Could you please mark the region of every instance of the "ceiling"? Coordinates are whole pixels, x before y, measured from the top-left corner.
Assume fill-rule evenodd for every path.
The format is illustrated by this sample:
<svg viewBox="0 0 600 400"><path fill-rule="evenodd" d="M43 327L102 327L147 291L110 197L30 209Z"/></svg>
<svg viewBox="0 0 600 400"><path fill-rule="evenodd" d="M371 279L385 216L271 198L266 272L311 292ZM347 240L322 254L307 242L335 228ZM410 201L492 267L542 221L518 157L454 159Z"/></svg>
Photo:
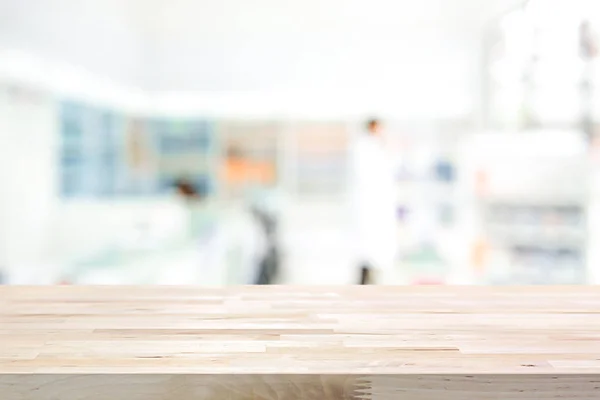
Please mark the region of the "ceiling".
<svg viewBox="0 0 600 400"><path fill-rule="evenodd" d="M275 90L283 91L373 88L394 85L399 89L412 82L415 75L422 74L421 83L431 82L434 86L450 80L465 79L476 65L482 29L486 22L523 0L217 0L0 0L0 46L16 47L79 65L119 82L153 91L222 91Z"/></svg>
<svg viewBox="0 0 600 400"><path fill-rule="evenodd" d="M145 16L158 13L159 19L141 17L140 23L146 31L157 34L186 35L193 33L215 34L220 37L234 37L249 33L255 34L288 33L320 34L351 27L355 29L374 29L380 31L401 29L404 33L424 30L453 31L468 31L477 28L491 18L524 0L394 0L255 0L251 1L231 0L210 1L204 0L152 0L151 7L145 0L137 0L146 11Z"/></svg>
<svg viewBox="0 0 600 400"><path fill-rule="evenodd" d="M213 1L173 0L169 1L154 1L153 12L159 9L160 19L145 18L139 25L149 37L153 37L155 68L145 87L152 90L201 91L269 90L274 91L365 91L378 92L382 89L414 92L418 88L442 89L450 80L463 87L478 74L483 26L494 17L521 2L516 0L284 0L227 0Z"/></svg>

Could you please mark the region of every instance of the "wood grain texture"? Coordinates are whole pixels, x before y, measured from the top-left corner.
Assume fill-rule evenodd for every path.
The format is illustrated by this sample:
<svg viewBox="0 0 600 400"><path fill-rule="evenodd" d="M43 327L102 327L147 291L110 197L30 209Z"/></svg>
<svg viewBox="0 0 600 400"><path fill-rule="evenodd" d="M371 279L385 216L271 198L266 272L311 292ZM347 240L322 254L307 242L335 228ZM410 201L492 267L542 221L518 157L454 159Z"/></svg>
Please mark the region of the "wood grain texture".
<svg viewBox="0 0 600 400"><path fill-rule="evenodd" d="M600 398L600 289L592 286L516 288L466 287L237 287L214 289L191 287L6 287L0 287L0 391L2 399L36 400L60 398L65 400L138 399L367 399L386 398L427 399L444 392L440 398L461 399L473 398L492 399Z"/></svg>

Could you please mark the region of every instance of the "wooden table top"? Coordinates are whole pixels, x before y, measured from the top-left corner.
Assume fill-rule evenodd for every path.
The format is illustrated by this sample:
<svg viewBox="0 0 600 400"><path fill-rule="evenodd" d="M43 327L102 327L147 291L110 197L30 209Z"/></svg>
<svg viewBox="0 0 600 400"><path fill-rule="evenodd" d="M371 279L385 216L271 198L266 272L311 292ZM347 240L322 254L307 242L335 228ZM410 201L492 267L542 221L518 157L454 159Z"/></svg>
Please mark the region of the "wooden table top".
<svg viewBox="0 0 600 400"><path fill-rule="evenodd" d="M18 287L0 286L0 373L57 373L80 374L94 373L249 374L415 374L420 373L493 374L497 373L562 374L600 373L600 289L594 286L514 288L482 287L288 287L284 286L211 289L195 287L86 287L82 286L44 287Z"/></svg>

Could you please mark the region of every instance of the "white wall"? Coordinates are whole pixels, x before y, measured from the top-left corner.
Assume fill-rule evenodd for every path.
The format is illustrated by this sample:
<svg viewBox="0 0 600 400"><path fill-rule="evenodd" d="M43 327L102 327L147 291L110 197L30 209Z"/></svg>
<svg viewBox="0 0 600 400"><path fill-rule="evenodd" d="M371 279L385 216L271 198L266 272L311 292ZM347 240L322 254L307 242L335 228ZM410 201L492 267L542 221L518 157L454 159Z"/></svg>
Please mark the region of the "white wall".
<svg viewBox="0 0 600 400"><path fill-rule="evenodd" d="M147 49L145 40L137 28L135 16L144 12L143 3L135 3L125 0L1 0L0 4L0 49L16 49L29 52L55 61L73 64L123 84L139 87L145 80L144 73L146 69L143 63L144 53Z"/></svg>
<svg viewBox="0 0 600 400"><path fill-rule="evenodd" d="M42 274L52 268L48 263L51 255L51 244L48 239L52 237L52 228L58 204L56 195L57 185L56 167L58 163L56 159L57 155L56 115L55 104L52 99L39 92L8 91L0 85L0 185L0 268L7 270L10 279L17 273L22 277L32 271ZM32 281L33 273L22 279ZM20 270L16 271L17 266L21 266Z"/></svg>

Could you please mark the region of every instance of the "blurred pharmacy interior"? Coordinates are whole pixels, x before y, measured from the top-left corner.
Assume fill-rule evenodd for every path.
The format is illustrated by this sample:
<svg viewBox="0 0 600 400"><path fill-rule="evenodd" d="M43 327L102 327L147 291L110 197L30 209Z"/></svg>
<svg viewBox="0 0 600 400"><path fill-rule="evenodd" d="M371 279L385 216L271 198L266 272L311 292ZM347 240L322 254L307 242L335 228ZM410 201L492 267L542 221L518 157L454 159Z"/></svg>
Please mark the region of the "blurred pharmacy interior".
<svg viewBox="0 0 600 400"><path fill-rule="evenodd" d="M397 246L393 269L379 284L600 284L600 3L596 0L277 0L0 0L0 281L6 284L176 284L219 285L267 283L332 285L357 283L359 265L353 257L348 196L352 189L352 149L368 118L379 118L394 170Z"/></svg>

